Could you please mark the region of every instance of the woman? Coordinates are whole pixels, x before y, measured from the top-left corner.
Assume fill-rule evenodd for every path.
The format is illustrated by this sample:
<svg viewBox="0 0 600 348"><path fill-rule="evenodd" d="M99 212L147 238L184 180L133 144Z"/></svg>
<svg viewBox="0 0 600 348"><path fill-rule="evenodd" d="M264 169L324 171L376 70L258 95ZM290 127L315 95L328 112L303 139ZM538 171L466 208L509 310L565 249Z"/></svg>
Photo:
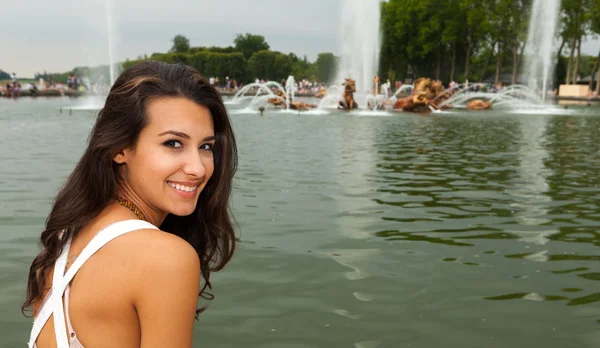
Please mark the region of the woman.
<svg viewBox="0 0 600 348"><path fill-rule="evenodd" d="M93 128L87 149L57 197L41 236L42 250L30 267L26 299L22 310L32 310L35 318L29 347L191 347L194 318L204 309L196 309L198 295L210 300L210 272L222 269L232 256L235 245L235 236L228 210L232 179L237 165L236 145L227 112L219 95L200 74L190 67L147 61L130 68L117 79Z"/></svg>

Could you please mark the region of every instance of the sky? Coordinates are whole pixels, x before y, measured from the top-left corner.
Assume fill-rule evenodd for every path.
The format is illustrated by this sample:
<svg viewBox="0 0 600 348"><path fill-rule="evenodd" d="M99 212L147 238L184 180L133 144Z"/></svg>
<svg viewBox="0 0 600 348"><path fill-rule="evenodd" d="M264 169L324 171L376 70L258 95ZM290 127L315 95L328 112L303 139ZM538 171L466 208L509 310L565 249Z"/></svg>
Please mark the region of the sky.
<svg viewBox="0 0 600 348"><path fill-rule="evenodd" d="M307 55L312 62L320 52L339 53L340 7L344 0L174 0L112 0L113 5L111 22L113 22L114 56L116 60L134 59L140 55L169 51L174 35L181 34L189 38L191 46L231 46L237 33L251 33L265 36L272 49L287 53L292 52L300 56ZM89 66L105 64L109 61L108 28L105 8L106 0L30 0L26 1L2 1L2 18L0 30L3 34L0 61L0 69L10 73L14 72L21 77L32 77L37 72L66 72L77 66ZM582 52L596 56L600 47L600 40L588 39L582 46Z"/></svg>

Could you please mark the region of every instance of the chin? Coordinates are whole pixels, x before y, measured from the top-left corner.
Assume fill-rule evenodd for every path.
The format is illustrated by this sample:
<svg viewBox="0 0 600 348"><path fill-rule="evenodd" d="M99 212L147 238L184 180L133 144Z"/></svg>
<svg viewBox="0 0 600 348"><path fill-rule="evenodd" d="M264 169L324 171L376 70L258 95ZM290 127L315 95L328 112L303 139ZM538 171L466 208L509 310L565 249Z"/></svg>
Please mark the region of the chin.
<svg viewBox="0 0 600 348"><path fill-rule="evenodd" d="M174 209L170 211L170 214L181 217L186 216L188 216L194 213L195 208L195 204L194 206L186 207L181 207L177 209Z"/></svg>
<svg viewBox="0 0 600 348"><path fill-rule="evenodd" d="M192 200L171 202L166 206L164 207L166 211L170 214L181 217L187 216L193 213L198 203L197 199L190 199Z"/></svg>

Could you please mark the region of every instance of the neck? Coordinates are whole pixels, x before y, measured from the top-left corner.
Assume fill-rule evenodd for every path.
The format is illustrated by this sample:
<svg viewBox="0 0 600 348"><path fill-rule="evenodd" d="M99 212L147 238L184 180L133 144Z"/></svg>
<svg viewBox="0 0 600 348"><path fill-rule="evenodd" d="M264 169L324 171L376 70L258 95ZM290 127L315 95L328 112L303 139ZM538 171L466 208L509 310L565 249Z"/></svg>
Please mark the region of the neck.
<svg viewBox="0 0 600 348"><path fill-rule="evenodd" d="M143 219L140 215L135 212L135 208L142 214L145 220L156 226L160 226L166 217L167 214L159 212L148 204L132 190L127 186L121 186L117 191L116 197L120 198L131 203L134 207L133 210L131 207L125 206L121 203L122 209L128 209L132 214L135 214L138 218Z"/></svg>

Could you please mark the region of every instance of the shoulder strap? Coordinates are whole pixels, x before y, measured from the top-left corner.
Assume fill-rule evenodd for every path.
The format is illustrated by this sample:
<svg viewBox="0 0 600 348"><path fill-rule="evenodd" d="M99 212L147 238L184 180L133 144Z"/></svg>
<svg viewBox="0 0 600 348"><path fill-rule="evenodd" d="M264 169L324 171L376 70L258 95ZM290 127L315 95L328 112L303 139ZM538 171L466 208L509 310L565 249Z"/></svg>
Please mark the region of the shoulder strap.
<svg viewBox="0 0 600 348"><path fill-rule="evenodd" d="M41 330L44 326L51 315L54 314L56 318L60 318L63 320L54 320L55 332L57 343L57 347L69 347L69 342L66 334L65 317L63 303L63 295L66 288L82 265L96 252L102 247L115 238L129 232L142 229L158 229L157 227L145 221L139 220L125 220L110 225L100 231L88 244L83 250L72 265L65 274L66 261L71 242L68 242L55 264L51 294L47 302L43 305L34 321L33 327L28 344L30 348L33 347Z"/></svg>
<svg viewBox="0 0 600 348"><path fill-rule="evenodd" d="M54 323L57 347L69 347L69 342L66 332L64 307L62 298L63 288L55 288L55 285L60 283L64 275L67 261L68 252L70 248L70 240L55 263L54 267L52 287L55 290L49 300L47 305L51 308L55 318Z"/></svg>
<svg viewBox="0 0 600 348"><path fill-rule="evenodd" d="M88 259L103 246L115 238L126 233L142 229L158 229L157 227L148 222L141 220L125 220L113 224L100 231L87 245L76 259L72 266L68 270L63 279L61 284L53 284L53 287L59 285L62 290L61 294L72 279L84 263Z"/></svg>

